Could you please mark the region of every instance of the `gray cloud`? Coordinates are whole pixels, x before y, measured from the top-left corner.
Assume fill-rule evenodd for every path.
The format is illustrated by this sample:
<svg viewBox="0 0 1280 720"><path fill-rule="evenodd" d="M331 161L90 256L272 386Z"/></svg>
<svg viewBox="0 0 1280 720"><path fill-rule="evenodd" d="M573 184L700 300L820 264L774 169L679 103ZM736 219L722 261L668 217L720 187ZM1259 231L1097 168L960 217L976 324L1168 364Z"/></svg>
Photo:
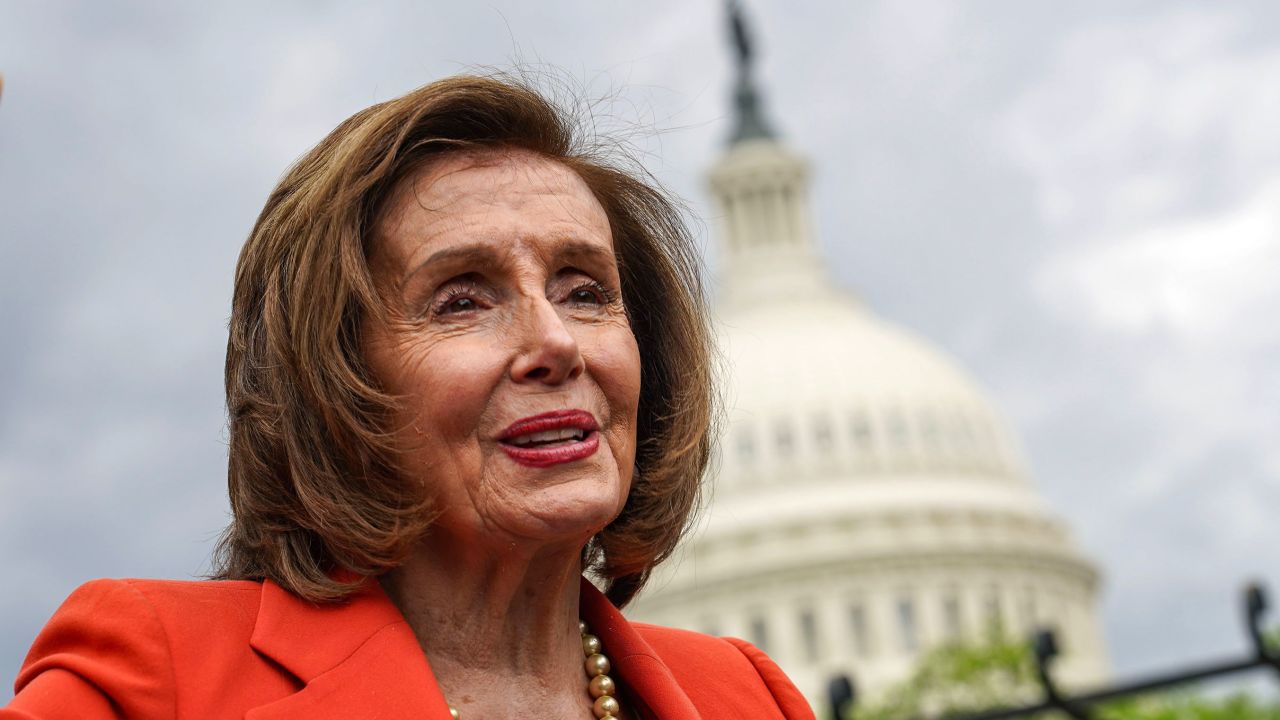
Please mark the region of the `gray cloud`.
<svg viewBox="0 0 1280 720"><path fill-rule="evenodd" d="M781 131L816 164L816 223L835 275L883 315L919 330L958 357L990 390L1023 435L1038 484L1108 573L1104 611L1114 659L1122 672L1151 668L1241 647L1233 591L1245 576L1280 577L1266 549L1280 545L1280 531L1264 511L1277 505L1280 333L1266 319L1277 308L1279 221L1265 210L1280 169L1274 80L1280 61L1277 9L1267 3L1107 3L966 5L887 1L825 6L751 3L769 107ZM727 61L718 6L575 4L426 5L404 2L371 9L311 3L184 8L141 3L15 6L0 23L0 69L8 79L0 111L0 401L0 552L10 577L0 603L0 677L12 677L35 631L74 585L99 575L189 577L200 573L226 513L220 371L234 257L268 191L285 166L346 115L426 81L477 66L554 66L608 102L600 107L601 124L632 133L650 168L706 217L701 177L727 133Z"/></svg>

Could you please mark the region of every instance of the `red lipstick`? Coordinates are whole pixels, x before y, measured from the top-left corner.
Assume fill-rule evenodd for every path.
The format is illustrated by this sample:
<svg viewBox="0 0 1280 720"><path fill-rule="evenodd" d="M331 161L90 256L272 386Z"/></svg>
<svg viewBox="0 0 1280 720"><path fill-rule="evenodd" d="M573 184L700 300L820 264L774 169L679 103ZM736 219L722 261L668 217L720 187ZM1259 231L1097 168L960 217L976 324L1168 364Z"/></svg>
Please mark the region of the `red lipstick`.
<svg viewBox="0 0 1280 720"><path fill-rule="evenodd" d="M500 447L516 462L530 467L545 467L574 461L588 457L596 452L599 446L598 423L590 412L572 409L554 411L524 418L515 422L503 431L498 438Z"/></svg>

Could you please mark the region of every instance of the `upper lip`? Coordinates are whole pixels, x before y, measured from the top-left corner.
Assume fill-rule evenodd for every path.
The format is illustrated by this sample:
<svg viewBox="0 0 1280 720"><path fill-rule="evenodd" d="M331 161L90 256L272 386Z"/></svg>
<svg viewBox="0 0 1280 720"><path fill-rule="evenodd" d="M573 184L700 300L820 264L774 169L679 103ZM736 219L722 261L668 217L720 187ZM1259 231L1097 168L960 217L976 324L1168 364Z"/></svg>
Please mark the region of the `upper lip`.
<svg viewBox="0 0 1280 720"><path fill-rule="evenodd" d="M503 441L519 436L537 432L569 428L578 429L589 432L598 430L598 424L594 416L588 411L577 409L567 409L548 412L520 419L513 423L500 433L498 440Z"/></svg>

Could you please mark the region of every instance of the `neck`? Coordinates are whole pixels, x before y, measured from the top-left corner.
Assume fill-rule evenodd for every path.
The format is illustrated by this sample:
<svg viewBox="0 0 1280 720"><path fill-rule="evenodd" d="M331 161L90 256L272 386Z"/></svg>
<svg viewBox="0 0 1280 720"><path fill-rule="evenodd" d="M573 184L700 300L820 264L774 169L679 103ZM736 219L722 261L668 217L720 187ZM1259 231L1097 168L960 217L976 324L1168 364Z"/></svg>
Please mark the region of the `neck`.
<svg viewBox="0 0 1280 720"><path fill-rule="evenodd" d="M446 698L468 718L513 714L511 704L519 703L522 715L574 717L587 698L578 618L581 564L581 547L525 551L513 544L498 550L449 538L441 531L426 539L408 560L380 580L416 634ZM532 713L531 705L543 709Z"/></svg>

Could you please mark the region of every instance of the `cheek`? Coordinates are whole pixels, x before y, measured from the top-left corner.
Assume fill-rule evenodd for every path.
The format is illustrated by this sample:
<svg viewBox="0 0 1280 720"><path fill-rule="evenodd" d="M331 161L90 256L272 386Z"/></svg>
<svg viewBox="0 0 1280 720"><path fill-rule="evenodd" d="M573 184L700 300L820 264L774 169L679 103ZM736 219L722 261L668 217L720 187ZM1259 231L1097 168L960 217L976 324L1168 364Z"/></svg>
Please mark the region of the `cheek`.
<svg viewBox="0 0 1280 720"><path fill-rule="evenodd" d="M612 333L600 339L596 356L596 363L598 379L612 407L623 412L632 417L639 400L640 384L640 360L639 351L634 337L629 333Z"/></svg>
<svg viewBox="0 0 1280 720"><path fill-rule="evenodd" d="M622 361L625 367L627 394L630 399L633 419L637 412L641 389L641 360L638 346L634 337L628 334L629 342L625 344L626 354Z"/></svg>
<svg viewBox="0 0 1280 720"><path fill-rule="evenodd" d="M602 390L610 407L611 420L620 436L616 438L623 446L617 449L625 451L627 458L619 457L620 461L633 461L636 442L636 422L641 385L640 354L634 337L628 329L624 336L615 335L602 343L598 364L598 375Z"/></svg>
<svg viewBox="0 0 1280 720"><path fill-rule="evenodd" d="M472 438L489 399L493 384L491 376L502 369L487 368L484 359L493 357L492 347L473 347L476 343L463 338L449 338L431 341L410 338L395 342L386 342L370 346L368 354L371 368L385 390L400 399L401 431L409 438L442 438L455 441Z"/></svg>

